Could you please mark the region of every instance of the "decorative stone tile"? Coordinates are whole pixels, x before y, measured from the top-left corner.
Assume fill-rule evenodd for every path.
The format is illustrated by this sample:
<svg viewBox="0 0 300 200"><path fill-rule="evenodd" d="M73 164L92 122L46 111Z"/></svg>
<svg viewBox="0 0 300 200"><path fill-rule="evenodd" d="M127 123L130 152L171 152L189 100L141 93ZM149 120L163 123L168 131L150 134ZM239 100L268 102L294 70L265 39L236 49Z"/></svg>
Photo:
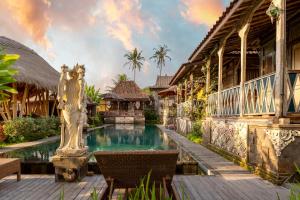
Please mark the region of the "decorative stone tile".
<svg viewBox="0 0 300 200"><path fill-rule="evenodd" d="M265 132L268 137L272 143L274 147L275 152L278 157L281 156L282 151L292 142L294 141L296 136L300 136L300 131L296 130L280 129L265 129Z"/></svg>
<svg viewBox="0 0 300 200"><path fill-rule="evenodd" d="M211 143L222 149L223 149L238 156L242 158L246 158L247 154L247 143L248 131L248 127L247 123L239 122L229 122L225 124L225 122L223 121L212 121L211 124L211 128L212 132L211 137Z"/></svg>

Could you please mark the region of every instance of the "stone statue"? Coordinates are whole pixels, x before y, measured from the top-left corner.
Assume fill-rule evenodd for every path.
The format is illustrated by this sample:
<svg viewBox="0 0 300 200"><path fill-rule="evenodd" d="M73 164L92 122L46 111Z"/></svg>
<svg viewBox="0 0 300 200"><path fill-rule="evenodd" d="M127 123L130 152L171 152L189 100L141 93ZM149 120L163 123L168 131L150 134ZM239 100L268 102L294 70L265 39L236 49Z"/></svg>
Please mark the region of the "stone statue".
<svg viewBox="0 0 300 200"><path fill-rule="evenodd" d="M61 109L61 142L59 147L57 150L57 155L66 156L81 156L87 153L87 147L84 146L84 141L82 135L83 127L86 123L87 119L86 112L86 97L84 92L85 84L84 76L85 74L85 69L83 65L77 65L73 69L69 69L67 66L63 65L60 70L62 70L58 88L58 108Z"/></svg>

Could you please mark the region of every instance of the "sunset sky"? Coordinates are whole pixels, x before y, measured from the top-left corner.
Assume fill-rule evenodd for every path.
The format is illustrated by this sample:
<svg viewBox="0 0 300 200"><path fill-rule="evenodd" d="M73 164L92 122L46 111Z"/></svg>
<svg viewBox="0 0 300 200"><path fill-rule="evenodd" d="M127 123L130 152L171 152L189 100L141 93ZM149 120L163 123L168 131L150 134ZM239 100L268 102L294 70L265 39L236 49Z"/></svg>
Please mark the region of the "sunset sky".
<svg viewBox="0 0 300 200"><path fill-rule="evenodd" d="M33 49L52 65L58 71L63 63L72 66L77 63L86 65L86 77L88 84L94 84L103 91L111 84L111 80L119 73L125 73L133 79L133 72L124 66L125 61L124 54L135 47L143 51L143 55L147 59L141 71L137 73L136 82L142 87L153 85L159 72L155 64L149 60L154 48L161 44L166 44L171 50L170 54L172 61L167 63L163 70L163 74L173 75L181 64L185 62L194 49L200 42L231 0L0 0L0 34L20 42Z"/></svg>

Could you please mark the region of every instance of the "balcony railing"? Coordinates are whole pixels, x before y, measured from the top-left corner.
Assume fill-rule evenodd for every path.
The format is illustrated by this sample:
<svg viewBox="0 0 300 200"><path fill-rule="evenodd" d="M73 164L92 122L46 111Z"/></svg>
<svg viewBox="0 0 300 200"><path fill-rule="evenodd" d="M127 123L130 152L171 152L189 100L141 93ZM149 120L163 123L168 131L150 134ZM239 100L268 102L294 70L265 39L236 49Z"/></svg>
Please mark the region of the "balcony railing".
<svg viewBox="0 0 300 200"><path fill-rule="evenodd" d="M220 97L221 103L220 102L219 116L233 116L240 115L241 110L243 109L243 115L261 115L268 114L270 115L275 114L275 85L276 81L275 76L275 72L249 81L244 83L243 91L244 97L244 106L242 109L240 103L241 94L241 90L240 86L232 87L221 91ZM217 92L208 96L208 100L207 111L208 116L214 116L218 115L218 94ZM300 93L295 96L295 92L293 93L291 92L290 95L294 95L298 100L298 111L300 111ZM297 75L299 82L298 90L300 90L300 72ZM291 91L294 91L298 88L292 87L291 83ZM294 80L294 74L291 79ZM294 97L290 97L291 99Z"/></svg>
<svg viewBox="0 0 300 200"><path fill-rule="evenodd" d="M245 101L244 114L247 115L254 115L271 114L275 114L275 84L276 80L275 77L275 73L273 73L245 82L244 89Z"/></svg>
<svg viewBox="0 0 300 200"><path fill-rule="evenodd" d="M227 116L238 115L240 114L240 86L236 86L228 89L226 89L221 92L221 115Z"/></svg>
<svg viewBox="0 0 300 200"><path fill-rule="evenodd" d="M213 116L217 115L218 101L218 93L216 92L217 93L210 94L208 97L207 108L207 112L209 116Z"/></svg>
<svg viewBox="0 0 300 200"><path fill-rule="evenodd" d="M289 113L300 113L300 70L291 70L287 73L286 78L286 103L287 101L286 112Z"/></svg>

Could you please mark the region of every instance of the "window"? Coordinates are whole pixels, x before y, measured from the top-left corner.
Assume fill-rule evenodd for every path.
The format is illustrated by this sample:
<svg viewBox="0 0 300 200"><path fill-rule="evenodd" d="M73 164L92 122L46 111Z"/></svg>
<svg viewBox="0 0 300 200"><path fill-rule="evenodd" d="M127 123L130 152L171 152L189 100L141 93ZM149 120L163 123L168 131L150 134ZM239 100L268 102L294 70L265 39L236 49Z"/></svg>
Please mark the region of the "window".
<svg viewBox="0 0 300 200"><path fill-rule="evenodd" d="M293 55L292 60L293 58L293 64L292 62L293 66L293 69L296 70L300 70L300 43L299 43L295 45L294 44L293 51Z"/></svg>

